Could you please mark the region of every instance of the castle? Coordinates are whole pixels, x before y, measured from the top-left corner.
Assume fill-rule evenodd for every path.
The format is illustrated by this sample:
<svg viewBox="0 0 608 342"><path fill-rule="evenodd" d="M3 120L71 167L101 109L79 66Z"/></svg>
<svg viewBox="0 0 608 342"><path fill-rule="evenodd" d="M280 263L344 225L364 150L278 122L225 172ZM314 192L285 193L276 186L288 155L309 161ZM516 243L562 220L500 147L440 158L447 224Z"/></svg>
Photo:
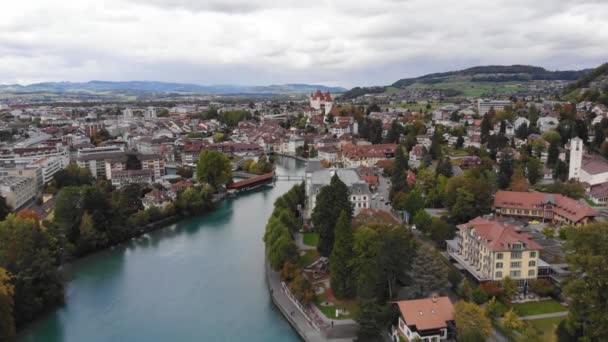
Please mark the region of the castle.
<svg viewBox="0 0 608 342"><path fill-rule="evenodd" d="M309 99L311 107L317 110L323 110L323 114L327 115L331 111L333 104L333 100L329 92L323 93L318 89L315 93L311 93Z"/></svg>

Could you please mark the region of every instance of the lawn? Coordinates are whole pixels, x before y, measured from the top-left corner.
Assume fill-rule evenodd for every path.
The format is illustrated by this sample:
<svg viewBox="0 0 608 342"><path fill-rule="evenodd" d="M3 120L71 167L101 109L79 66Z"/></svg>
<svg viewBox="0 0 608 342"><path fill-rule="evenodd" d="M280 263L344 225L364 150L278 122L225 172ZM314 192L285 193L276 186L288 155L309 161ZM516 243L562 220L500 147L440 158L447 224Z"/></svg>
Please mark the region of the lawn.
<svg viewBox="0 0 608 342"><path fill-rule="evenodd" d="M542 337L542 341L547 342L556 342L557 340L556 331L557 327L561 321L565 319L565 317L552 317L554 318L549 318L534 320L526 321L530 324L535 327L538 331L542 331L543 333Z"/></svg>
<svg viewBox="0 0 608 342"><path fill-rule="evenodd" d="M298 262L298 267L303 268L310 265L311 264L319 258L319 253L315 250L307 250L303 255L299 257Z"/></svg>
<svg viewBox="0 0 608 342"><path fill-rule="evenodd" d="M568 310L558 302L554 300L548 300L546 301L519 303L513 304L513 308L519 316L526 316L559 312L566 311Z"/></svg>
<svg viewBox="0 0 608 342"><path fill-rule="evenodd" d="M338 303L336 303L332 306L325 306L319 305L323 302L327 301L327 298L324 293L320 295L317 295L314 301L315 306L328 318L337 320L342 319L353 319L358 311L358 307L355 300L349 301L341 301ZM340 317L336 318L336 309L343 309L348 311L348 314L344 315L340 315Z"/></svg>
<svg viewBox="0 0 608 342"><path fill-rule="evenodd" d="M319 241L319 233L310 232L308 233L304 233L303 236L303 241L304 245L315 247L318 245Z"/></svg>

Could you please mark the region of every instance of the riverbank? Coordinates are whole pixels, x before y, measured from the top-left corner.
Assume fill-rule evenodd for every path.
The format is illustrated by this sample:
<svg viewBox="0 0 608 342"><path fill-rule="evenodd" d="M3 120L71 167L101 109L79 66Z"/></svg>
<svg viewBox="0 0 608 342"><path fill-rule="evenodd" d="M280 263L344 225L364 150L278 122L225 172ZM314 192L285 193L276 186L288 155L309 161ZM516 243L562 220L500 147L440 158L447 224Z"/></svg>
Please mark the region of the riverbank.
<svg viewBox="0 0 608 342"><path fill-rule="evenodd" d="M272 300L274 304L281 312L285 318L299 335L301 339L307 342L353 342L356 333L351 326L337 324L333 326L327 326L319 327L312 323L305 314L289 297L282 287L280 277L280 273L272 270L266 258L265 261L265 269L268 288Z"/></svg>

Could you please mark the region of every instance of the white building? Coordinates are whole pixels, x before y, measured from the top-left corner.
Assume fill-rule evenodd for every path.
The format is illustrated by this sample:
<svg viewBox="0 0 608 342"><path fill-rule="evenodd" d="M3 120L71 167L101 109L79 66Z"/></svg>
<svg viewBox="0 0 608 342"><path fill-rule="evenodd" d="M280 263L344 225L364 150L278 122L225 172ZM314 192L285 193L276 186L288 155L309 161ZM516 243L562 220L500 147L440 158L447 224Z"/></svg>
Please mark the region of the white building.
<svg viewBox="0 0 608 342"><path fill-rule="evenodd" d="M5 198L8 205L14 210L20 209L22 207L36 196L37 191L36 186L36 181L30 177L10 176L2 176L0 179L0 195Z"/></svg>
<svg viewBox="0 0 608 342"><path fill-rule="evenodd" d="M134 118L133 110L131 108L127 108L121 113L123 113L123 117L125 120L129 120Z"/></svg>
<svg viewBox="0 0 608 342"><path fill-rule="evenodd" d="M310 107L311 107L317 110L323 110L323 114L327 115L331 110L333 106L333 100L329 92L323 93L318 89L316 92L310 95L309 99L310 103Z"/></svg>
<svg viewBox="0 0 608 342"><path fill-rule="evenodd" d="M490 110L492 108L496 111L503 110L507 106L511 105L513 104L509 101L499 100L494 100L480 99L478 102L478 109L479 115L483 115L487 114Z"/></svg>
<svg viewBox="0 0 608 342"><path fill-rule="evenodd" d="M151 106L149 108L148 106L144 112L144 118L147 119L157 119L156 108Z"/></svg>
<svg viewBox="0 0 608 342"><path fill-rule="evenodd" d="M337 174L340 179L349 188L349 199L353 206L355 217L360 210L370 208L371 204L371 193L368 185L365 181L361 179L355 169L324 169L319 160L309 160L306 170L306 191L307 199L305 216L310 217L316 204L316 198L323 187L329 185L334 174Z"/></svg>
<svg viewBox="0 0 608 342"><path fill-rule="evenodd" d="M396 342L401 341L400 335L408 341L438 342L441 340L447 340L450 336L449 335L450 326L454 328L454 308L449 298L433 296L432 298L428 298L399 301L395 303L398 307L400 314L397 321L397 329L392 330L391 339Z"/></svg>
<svg viewBox="0 0 608 342"><path fill-rule="evenodd" d="M569 174L568 179L580 180L584 149L583 148L583 143L582 139L576 137L570 140L570 157Z"/></svg>

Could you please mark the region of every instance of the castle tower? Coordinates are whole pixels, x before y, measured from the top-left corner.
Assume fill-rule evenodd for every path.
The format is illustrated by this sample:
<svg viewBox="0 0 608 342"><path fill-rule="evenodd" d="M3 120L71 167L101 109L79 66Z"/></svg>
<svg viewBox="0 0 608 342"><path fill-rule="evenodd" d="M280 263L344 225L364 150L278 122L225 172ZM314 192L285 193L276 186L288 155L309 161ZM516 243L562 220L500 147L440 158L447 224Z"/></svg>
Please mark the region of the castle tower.
<svg viewBox="0 0 608 342"><path fill-rule="evenodd" d="M570 140L570 155L569 168L569 172L568 179L580 180L580 170L582 165L583 153L583 141L579 137L575 137Z"/></svg>

